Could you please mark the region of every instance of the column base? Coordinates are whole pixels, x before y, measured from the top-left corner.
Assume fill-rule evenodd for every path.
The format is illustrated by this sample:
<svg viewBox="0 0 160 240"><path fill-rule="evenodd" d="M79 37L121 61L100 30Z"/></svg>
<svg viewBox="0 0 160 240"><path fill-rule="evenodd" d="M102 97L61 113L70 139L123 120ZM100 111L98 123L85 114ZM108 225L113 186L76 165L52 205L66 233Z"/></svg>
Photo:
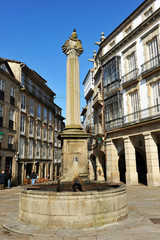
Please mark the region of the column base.
<svg viewBox="0 0 160 240"><path fill-rule="evenodd" d="M147 185L150 186L160 186L160 173L148 173L147 176Z"/></svg>
<svg viewBox="0 0 160 240"><path fill-rule="evenodd" d="M137 172L126 172L126 185L138 185L138 176Z"/></svg>
<svg viewBox="0 0 160 240"><path fill-rule="evenodd" d="M115 171L113 172L109 172L111 173L107 172L107 182L117 183L121 182L120 181L119 171Z"/></svg>

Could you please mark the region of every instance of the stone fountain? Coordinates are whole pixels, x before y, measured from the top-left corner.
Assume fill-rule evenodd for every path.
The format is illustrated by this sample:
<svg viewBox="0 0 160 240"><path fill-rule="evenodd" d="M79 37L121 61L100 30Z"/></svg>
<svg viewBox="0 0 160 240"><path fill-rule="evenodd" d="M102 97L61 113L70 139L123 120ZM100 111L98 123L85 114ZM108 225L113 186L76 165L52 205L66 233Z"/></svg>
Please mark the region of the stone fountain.
<svg viewBox="0 0 160 240"><path fill-rule="evenodd" d="M66 111L66 126L63 132L58 136L62 141L62 177L60 186L55 183L44 184L24 187L21 192L19 207L19 215L18 217L21 222L35 226L55 228L90 228L102 226L119 221L127 217L128 213L126 190L125 186L120 184L114 185L110 185L104 182L91 182L88 178L88 152L87 148L89 135L83 131L80 121L80 95L79 72L79 62L78 58L83 51L81 42L77 37L75 29L72 34L62 47L63 51L67 56L67 88ZM78 179L79 183L82 185L83 191L74 192L72 191L73 179Z"/></svg>

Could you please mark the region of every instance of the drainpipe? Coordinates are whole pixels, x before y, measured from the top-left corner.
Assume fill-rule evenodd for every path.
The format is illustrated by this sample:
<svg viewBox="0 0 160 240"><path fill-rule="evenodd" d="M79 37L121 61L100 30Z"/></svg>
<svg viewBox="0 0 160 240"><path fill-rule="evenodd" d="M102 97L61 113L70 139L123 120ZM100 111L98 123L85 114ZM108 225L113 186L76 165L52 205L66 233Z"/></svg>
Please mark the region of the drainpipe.
<svg viewBox="0 0 160 240"><path fill-rule="evenodd" d="M106 135L107 135L105 131L105 114L104 99L104 92L103 77L103 66L101 66L102 78L102 94L103 108L103 124L104 138L104 143L105 157L105 174L104 178L105 176L105 181L107 181L107 162L106 147L105 141L106 139Z"/></svg>

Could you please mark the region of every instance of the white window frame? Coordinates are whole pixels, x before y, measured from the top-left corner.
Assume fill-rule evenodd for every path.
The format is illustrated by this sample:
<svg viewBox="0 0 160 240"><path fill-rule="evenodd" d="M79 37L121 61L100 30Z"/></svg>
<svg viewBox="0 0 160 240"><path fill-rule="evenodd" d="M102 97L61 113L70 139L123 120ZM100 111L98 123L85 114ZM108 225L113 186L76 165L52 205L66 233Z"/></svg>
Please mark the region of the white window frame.
<svg viewBox="0 0 160 240"><path fill-rule="evenodd" d="M24 98L26 98L24 94L21 94L21 110L25 111L26 99Z"/></svg>
<svg viewBox="0 0 160 240"><path fill-rule="evenodd" d="M29 129L29 135L32 136L33 136L33 131L34 123L33 119L30 118Z"/></svg>
<svg viewBox="0 0 160 240"><path fill-rule="evenodd" d="M33 157L33 140L29 140L29 156L30 158Z"/></svg>
<svg viewBox="0 0 160 240"><path fill-rule="evenodd" d="M37 113L37 118L40 119L41 119L41 106L42 105L38 104Z"/></svg>
<svg viewBox="0 0 160 240"><path fill-rule="evenodd" d="M15 87L11 86L10 92L10 96L14 98L15 98Z"/></svg>
<svg viewBox="0 0 160 240"><path fill-rule="evenodd" d="M31 98L30 103L30 113L33 117L34 113L34 102Z"/></svg>
<svg viewBox="0 0 160 240"><path fill-rule="evenodd" d="M3 107L4 106L0 105L0 117L4 118L3 117Z"/></svg>
<svg viewBox="0 0 160 240"><path fill-rule="evenodd" d="M47 110L48 109L44 108L44 113L43 118L44 116L44 122L47 122Z"/></svg>
<svg viewBox="0 0 160 240"><path fill-rule="evenodd" d="M25 116L23 115L21 115L20 120L20 130L21 134L24 134L25 132Z"/></svg>
<svg viewBox="0 0 160 240"><path fill-rule="evenodd" d="M5 81L1 79L0 80L0 90L4 92L5 90Z"/></svg>
<svg viewBox="0 0 160 240"><path fill-rule="evenodd" d="M38 121L37 126L37 138L40 138L41 134L41 125Z"/></svg>
<svg viewBox="0 0 160 240"><path fill-rule="evenodd" d="M25 139L24 138L20 138L19 149L21 150L19 152L20 158L24 158L24 154L25 144Z"/></svg>

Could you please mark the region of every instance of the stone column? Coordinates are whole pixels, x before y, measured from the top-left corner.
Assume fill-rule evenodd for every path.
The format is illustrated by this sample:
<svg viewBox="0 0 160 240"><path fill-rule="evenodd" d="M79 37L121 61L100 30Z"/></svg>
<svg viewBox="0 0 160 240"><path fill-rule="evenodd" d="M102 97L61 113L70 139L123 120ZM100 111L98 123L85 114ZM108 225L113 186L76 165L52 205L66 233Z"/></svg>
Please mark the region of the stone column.
<svg viewBox="0 0 160 240"><path fill-rule="evenodd" d="M107 162L107 182L120 182L119 172L118 165L118 161L119 157L117 151L117 150L113 142L111 141L113 140L107 140L106 145Z"/></svg>
<svg viewBox="0 0 160 240"><path fill-rule="evenodd" d="M160 174L159 165L158 152L157 145L154 139L150 133L146 133L144 134L145 146L146 155L147 169L147 180L148 186L160 186Z"/></svg>
<svg viewBox="0 0 160 240"><path fill-rule="evenodd" d="M64 53L67 55L67 73L66 88L67 86L66 93L66 128L80 128L81 130L80 113L80 93L79 72L79 62L78 57L82 54L83 50L82 46L81 45L81 41L77 39L77 34L75 30L74 30L71 36L65 43L62 48Z"/></svg>
<svg viewBox="0 0 160 240"><path fill-rule="evenodd" d="M66 92L67 96L66 103L66 126L63 132L62 131L58 137L63 141L62 153L63 163L63 181L73 181L73 179L79 177L84 180L88 179L88 141L89 135L85 132L83 130L81 126L80 109L80 95L79 72L79 62L78 57L82 54L83 50L81 43L81 41L77 39L77 34L75 29L69 38L62 47L63 51L67 56L67 88Z"/></svg>
<svg viewBox="0 0 160 240"><path fill-rule="evenodd" d="M128 137L124 137L124 147L125 153L126 169L126 184L129 185L137 185L138 183L138 176L136 168L136 158L135 149L133 144L130 138Z"/></svg>

